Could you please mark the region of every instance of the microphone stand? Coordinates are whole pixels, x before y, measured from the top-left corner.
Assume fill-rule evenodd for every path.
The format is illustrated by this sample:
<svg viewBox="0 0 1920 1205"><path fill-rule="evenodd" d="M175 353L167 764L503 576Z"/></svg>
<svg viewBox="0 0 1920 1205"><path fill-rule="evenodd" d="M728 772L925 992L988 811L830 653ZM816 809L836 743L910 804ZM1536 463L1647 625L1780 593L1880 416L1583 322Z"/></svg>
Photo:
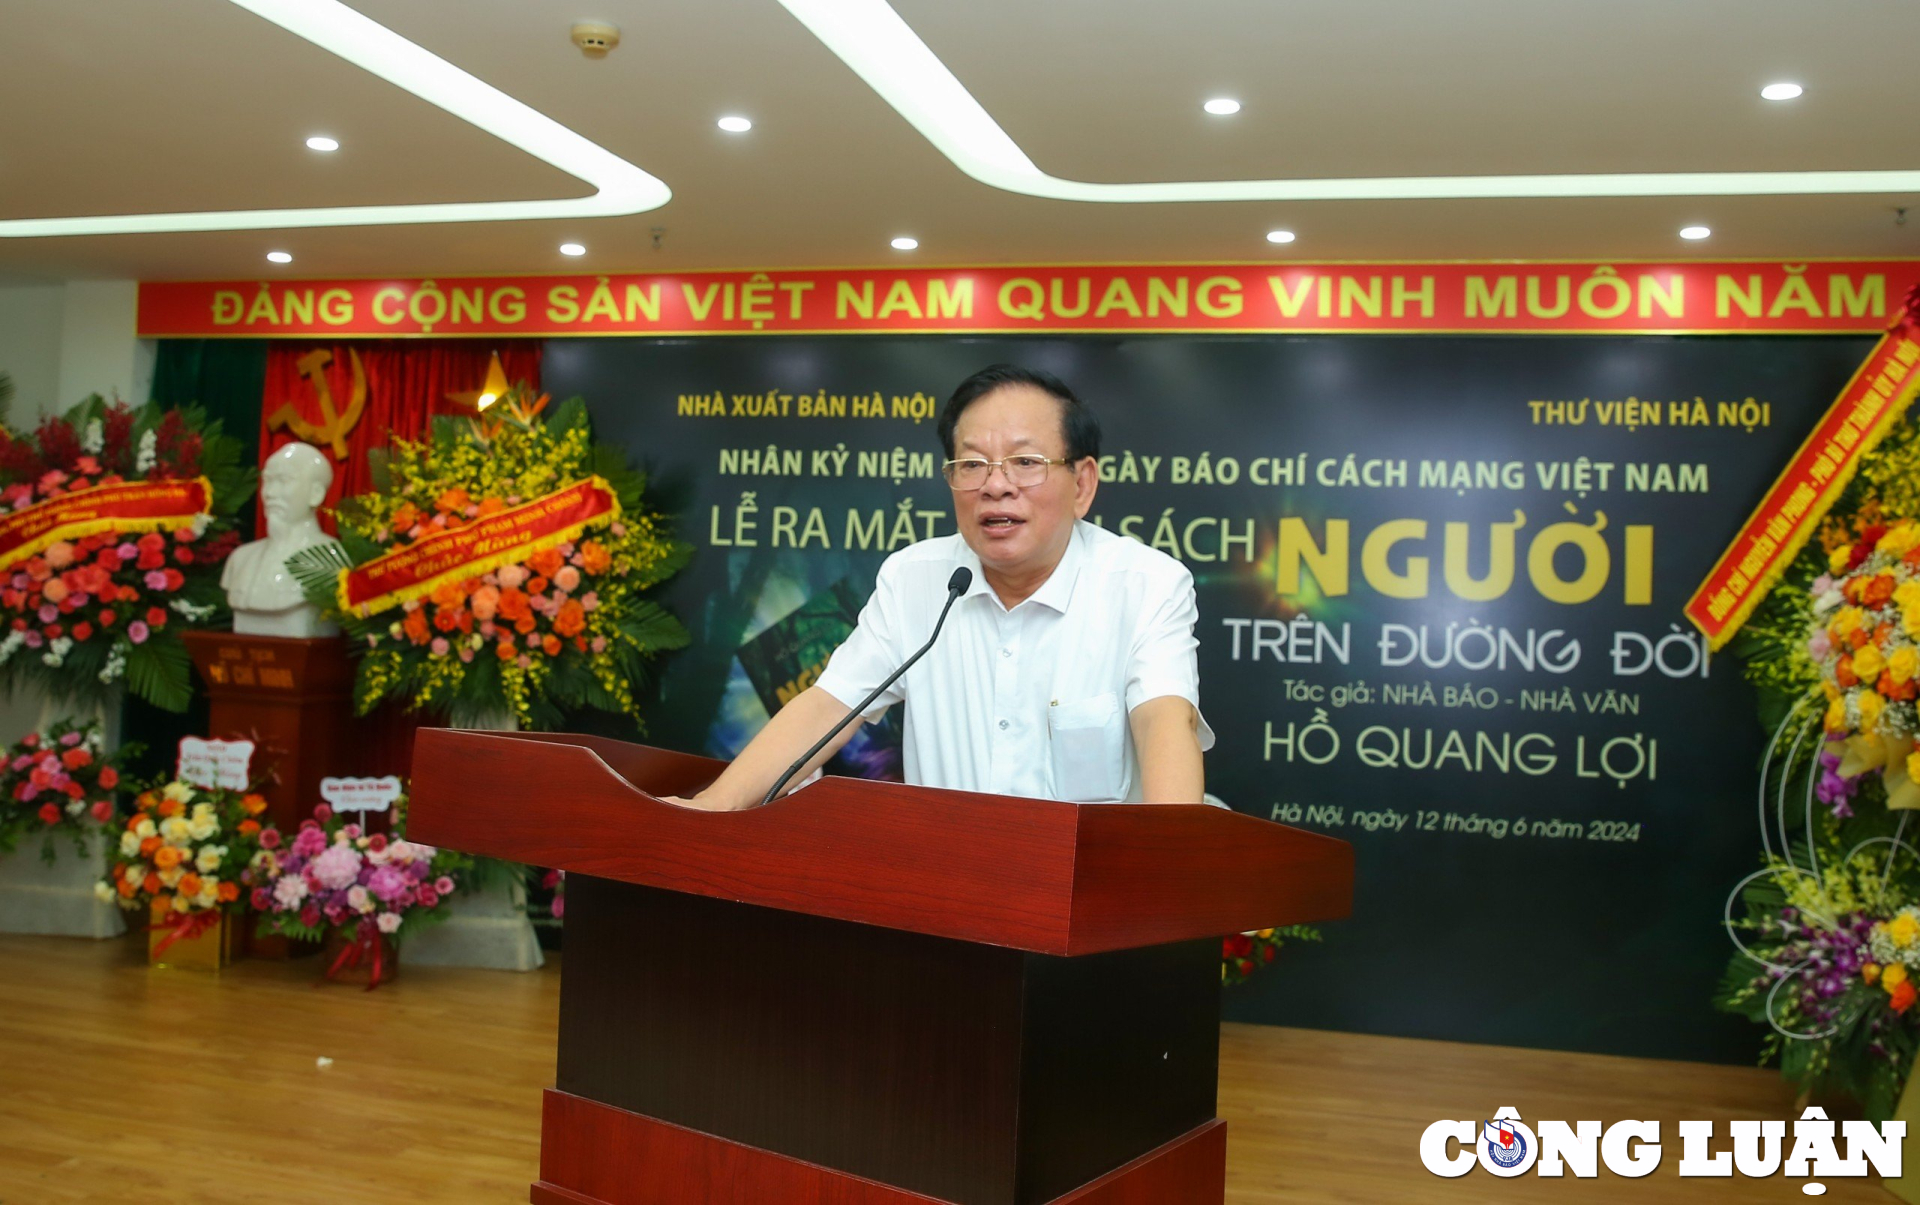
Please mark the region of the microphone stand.
<svg viewBox="0 0 1920 1205"><path fill-rule="evenodd" d="M964 566L955 570L948 584L948 596L928 641L852 709L821 738L787 769L761 800L762 807L778 797L789 782L800 773L809 761L924 655L933 646L953 605L972 583L972 571Z"/></svg>

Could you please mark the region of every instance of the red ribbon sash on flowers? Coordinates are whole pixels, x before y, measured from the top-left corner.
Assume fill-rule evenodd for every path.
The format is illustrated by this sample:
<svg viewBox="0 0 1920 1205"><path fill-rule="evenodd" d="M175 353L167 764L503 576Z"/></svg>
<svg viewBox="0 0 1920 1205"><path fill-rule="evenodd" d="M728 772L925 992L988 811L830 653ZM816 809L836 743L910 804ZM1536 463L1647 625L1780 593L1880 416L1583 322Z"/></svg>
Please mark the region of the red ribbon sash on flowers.
<svg viewBox="0 0 1920 1205"><path fill-rule="evenodd" d="M369 979L366 990L371 991L386 979L387 942L376 923L370 920L361 920L357 926L354 940L343 948L325 973L324 978L331 981L343 971L356 968L364 961L369 962Z"/></svg>
<svg viewBox="0 0 1920 1205"><path fill-rule="evenodd" d="M223 911L217 907L177 914L164 921L148 926L150 932L165 931L166 935L154 946L151 955L157 957L163 954L178 941L196 939L218 925Z"/></svg>
<svg viewBox="0 0 1920 1205"><path fill-rule="evenodd" d="M1920 285L1908 294L1902 316L1886 333L1797 452L1687 604L1684 611L1716 650L1729 641L1796 557L1856 471L1861 460L1902 416L1920 389Z"/></svg>
<svg viewBox="0 0 1920 1205"><path fill-rule="evenodd" d="M619 501L605 479L594 476L526 503L430 536L340 573L338 596L341 609L366 617L430 594L444 583L476 577L500 566L517 563L547 548L576 539L584 530L612 522L620 516Z"/></svg>
<svg viewBox="0 0 1920 1205"><path fill-rule="evenodd" d="M191 526L198 517L210 513L212 499L210 482L203 477L190 480L144 481L95 486L35 504L0 516L0 570L32 556L57 543L105 533L172 531Z"/></svg>

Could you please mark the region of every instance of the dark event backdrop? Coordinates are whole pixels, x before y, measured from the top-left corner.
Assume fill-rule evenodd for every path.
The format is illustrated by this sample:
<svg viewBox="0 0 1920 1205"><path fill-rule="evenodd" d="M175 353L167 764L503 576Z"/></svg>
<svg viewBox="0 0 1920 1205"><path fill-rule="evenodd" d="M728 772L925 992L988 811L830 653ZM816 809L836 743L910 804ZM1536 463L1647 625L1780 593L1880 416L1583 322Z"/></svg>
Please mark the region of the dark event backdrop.
<svg viewBox="0 0 1920 1205"><path fill-rule="evenodd" d="M1702 662L1680 606L1871 342L1858 337L1184 337L1008 339L901 337L556 340L546 346L545 385L556 397L585 396L600 436L629 446L700 552L667 594L695 638L667 667L647 740L731 756L779 704L810 682L857 612L889 547L953 529L932 409L967 372L1002 359L1056 371L1097 409L1111 458L1093 517L1180 554L1198 583L1202 705L1220 741L1208 758L1208 788L1238 810L1338 835L1356 846L1355 913L1226 997L1230 1019L1492 1043L1722 1061L1750 1060L1758 1037L1747 1023L1714 1013L1708 998L1729 950L1719 922L1726 890L1755 864L1753 794L1761 737L1750 691L1730 657ZM873 728L841 769L897 775L893 730Z"/></svg>

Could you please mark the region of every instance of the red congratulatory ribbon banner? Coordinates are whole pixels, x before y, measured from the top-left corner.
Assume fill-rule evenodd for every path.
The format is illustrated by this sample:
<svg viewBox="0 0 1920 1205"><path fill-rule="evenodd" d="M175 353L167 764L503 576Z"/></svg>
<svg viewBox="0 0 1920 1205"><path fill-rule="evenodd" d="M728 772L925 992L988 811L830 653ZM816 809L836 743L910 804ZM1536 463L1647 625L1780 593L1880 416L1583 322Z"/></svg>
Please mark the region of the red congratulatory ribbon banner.
<svg viewBox="0 0 1920 1205"><path fill-rule="evenodd" d="M1909 294L1907 311L1883 337L1785 468L1684 609L1716 650L1730 640L1802 548L1854 474L1861 459L1902 416L1920 388L1920 286Z"/></svg>
<svg viewBox="0 0 1920 1205"><path fill-rule="evenodd" d="M207 479L169 480L95 486L0 515L0 570L35 555L56 543L100 534L175 530L186 528L211 509L211 487Z"/></svg>
<svg viewBox="0 0 1920 1205"><path fill-rule="evenodd" d="M140 287L138 330L142 337L329 337L992 332L1222 332L1846 333L1882 330L1905 292L1920 278L1920 260L1810 262L1570 263L1306 263L879 269L314 281L145 282Z"/></svg>
<svg viewBox="0 0 1920 1205"><path fill-rule="evenodd" d="M338 596L341 609L366 617L429 594L446 582L476 577L500 566L520 562L546 548L577 538L587 528L618 519L619 503L609 484L597 475L534 500L421 539L340 573Z"/></svg>

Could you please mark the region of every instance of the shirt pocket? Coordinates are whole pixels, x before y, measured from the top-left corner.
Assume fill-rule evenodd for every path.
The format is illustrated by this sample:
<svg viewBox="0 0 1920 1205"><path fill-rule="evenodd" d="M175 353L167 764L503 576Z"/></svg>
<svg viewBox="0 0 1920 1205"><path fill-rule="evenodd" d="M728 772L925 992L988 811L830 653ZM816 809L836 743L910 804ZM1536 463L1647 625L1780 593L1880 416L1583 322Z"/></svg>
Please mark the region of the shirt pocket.
<svg viewBox="0 0 1920 1205"><path fill-rule="evenodd" d="M1118 697L1110 692L1082 699L1058 702L1048 708L1049 746L1055 799L1072 802L1094 802L1119 800L1124 776L1125 739L1124 720Z"/></svg>

